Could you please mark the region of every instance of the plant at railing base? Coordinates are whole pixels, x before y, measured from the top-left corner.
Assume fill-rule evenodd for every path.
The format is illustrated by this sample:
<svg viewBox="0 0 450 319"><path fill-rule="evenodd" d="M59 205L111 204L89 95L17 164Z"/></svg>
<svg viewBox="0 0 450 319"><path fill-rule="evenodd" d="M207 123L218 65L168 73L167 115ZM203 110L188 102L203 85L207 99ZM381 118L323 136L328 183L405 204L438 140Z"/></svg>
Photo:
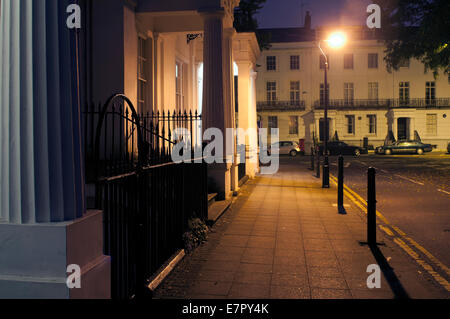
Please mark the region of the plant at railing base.
<svg viewBox="0 0 450 319"><path fill-rule="evenodd" d="M203 243L207 241L208 226L200 219L194 217L188 221L189 230L183 234L183 240L185 245L185 249L187 253L191 253L194 249Z"/></svg>

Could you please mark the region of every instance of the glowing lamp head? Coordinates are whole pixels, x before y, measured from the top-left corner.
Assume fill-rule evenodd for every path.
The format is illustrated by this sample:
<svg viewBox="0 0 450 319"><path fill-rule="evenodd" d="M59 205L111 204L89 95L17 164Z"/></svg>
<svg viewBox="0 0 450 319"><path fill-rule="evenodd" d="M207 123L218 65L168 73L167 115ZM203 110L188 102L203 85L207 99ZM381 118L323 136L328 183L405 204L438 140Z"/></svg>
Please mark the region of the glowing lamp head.
<svg viewBox="0 0 450 319"><path fill-rule="evenodd" d="M335 48L340 48L344 46L346 42L346 37L344 33L340 32L335 32L331 34L327 41L330 47Z"/></svg>

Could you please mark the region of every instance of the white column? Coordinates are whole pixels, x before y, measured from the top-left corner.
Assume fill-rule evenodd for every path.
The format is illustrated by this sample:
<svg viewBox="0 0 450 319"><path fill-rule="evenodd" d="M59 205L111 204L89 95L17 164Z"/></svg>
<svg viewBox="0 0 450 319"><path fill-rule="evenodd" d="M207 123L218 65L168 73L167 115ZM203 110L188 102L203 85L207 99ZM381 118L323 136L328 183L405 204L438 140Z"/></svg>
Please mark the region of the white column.
<svg viewBox="0 0 450 319"><path fill-rule="evenodd" d="M224 32L223 62L224 78L224 97L225 119L225 123L226 129L230 128L235 130L236 124L235 99L234 89L233 44L233 39L236 33L235 28L227 28ZM238 162L236 150L236 139L233 134L233 141L227 141L232 148L233 149L227 148L227 152L226 157L228 162L232 162L231 171L231 190L236 193L239 189Z"/></svg>
<svg viewBox="0 0 450 319"><path fill-rule="evenodd" d="M109 297L109 259L102 253L102 212L95 212L85 215L84 192L84 171L82 167L80 116L76 62L75 31L67 29L65 18L60 18L69 4L69 0L49 0L43 1L21 0L1 0L0 57L0 195L0 248L2 255L0 266L0 298L68 298L78 296ZM75 292L68 289L65 282L68 263L81 266L84 288Z"/></svg>
<svg viewBox="0 0 450 319"><path fill-rule="evenodd" d="M224 80L228 70L224 70L224 55L223 22L224 12L222 8L216 8L212 10L201 10L200 12L204 20L204 37L203 60L204 65L203 86L203 103L202 112L203 132L210 128L216 128L222 131L225 139L226 133L226 128L230 120L227 116L226 103L224 92L225 85ZM231 196L231 163L211 164L208 169L210 184L219 195L219 198L227 198ZM224 155L226 150L224 148Z"/></svg>

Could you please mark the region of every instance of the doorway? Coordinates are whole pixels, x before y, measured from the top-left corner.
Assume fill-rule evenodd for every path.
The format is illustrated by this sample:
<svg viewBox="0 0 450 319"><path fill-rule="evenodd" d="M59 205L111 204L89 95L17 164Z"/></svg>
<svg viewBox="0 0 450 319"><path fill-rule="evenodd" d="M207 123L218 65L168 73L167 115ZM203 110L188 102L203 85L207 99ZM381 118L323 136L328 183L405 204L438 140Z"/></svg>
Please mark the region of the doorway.
<svg viewBox="0 0 450 319"><path fill-rule="evenodd" d="M398 118L397 127L397 140L408 140L410 136L409 135L409 123L408 118Z"/></svg>

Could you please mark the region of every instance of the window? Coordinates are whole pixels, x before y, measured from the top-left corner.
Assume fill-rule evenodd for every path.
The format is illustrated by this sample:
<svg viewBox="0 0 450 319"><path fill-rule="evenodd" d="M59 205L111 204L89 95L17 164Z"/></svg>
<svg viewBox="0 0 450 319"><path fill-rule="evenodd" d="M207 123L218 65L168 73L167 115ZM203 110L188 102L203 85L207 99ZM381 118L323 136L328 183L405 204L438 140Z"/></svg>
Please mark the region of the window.
<svg viewBox="0 0 450 319"><path fill-rule="evenodd" d="M183 70L184 72L183 64L177 62L176 65L176 111L179 112L183 110L184 104L184 93Z"/></svg>
<svg viewBox="0 0 450 319"><path fill-rule="evenodd" d="M399 87L399 96L400 104L403 105L407 104L409 101L409 82L400 82Z"/></svg>
<svg viewBox="0 0 450 319"><path fill-rule="evenodd" d="M274 56L267 56L267 64L266 62L267 70L270 71L275 71L276 69L276 57Z"/></svg>
<svg viewBox="0 0 450 319"><path fill-rule="evenodd" d="M355 116L353 115L346 115L347 127L347 134L355 135Z"/></svg>
<svg viewBox="0 0 450 319"><path fill-rule="evenodd" d="M300 68L300 57L297 55L293 56L290 56L290 69L293 70L299 70Z"/></svg>
<svg viewBox="0 0 450 319"><path fill-rule="evenodd" d="M374 69L378 68L378 54L376 53L369 53L368 56L368 68Z"/></svg>
<svg viewBox="0 0 450 319"><path fill-rule="evenodd" d="M344 69L353 69L353 65L354 61L353 54L345 54L344 57Z"/></svg>
<svg viewBox="0 0 450 319"><path fill-rule="evenodd" d="M300 82L298 81L291 81L290 84L290 100L292 104L298 104L298 103L300 100Z"/></svg>
<svg viewBox="0 0 450 319"><path fill-rule="evenodd" d="M426 100L426 104L429 105L434 104L436 96L435 84L434 80L433 82L426 82L426 95L425 93Z"/></svg>
<svg viewBox="0 0 450 319"><path fill-rule="evenodd" d="M323 106L325 105L325 96L326 98L325 93L324 84L322 84L324 83L320 84L320 105ZM327 87L328 95L330 94L330 88L329 83L327 83Z"/></svg>
<svg viewBox="0 0 450 319"><path fill-rule="evenodd" d="M353 103L354 97L354 84L352 83L344 83L344 100L345 104L350 105L354 104Z"/></svg>
<svg viewBox="0 0 450 319"><path fill-rule="evenodd" d="M410 67L410 59L402 59L399 63L399 67L403 67L408 68Z"/></svg>
<svg viewBox="0 0 450 319"><path fill-rule="evenodd" d="M289 119L289 134L299 135L298 134L298 116L290 116Z"/></svg>
<svg viewBox="0 0 450 319"><path fill-rule="evenodd" d="M378 82L369 82L368 85L368 99L375 102L378 100Z"/></svg>
<svg viewBox="0 0 450 319"><path fill-rule="evenodd" d="M269 132L270 134L270 129L275 128L273 129L278 128L278 117L276 116L269 116L268 119L268 124Z"/></svg>
<svg viewBox="0 0 450 319"><path fill-rule="evenodd" d="M137 98L138 102L138 112L144 112L146 109L146 105L147 75L147 53L146 46L147 42L145 38L139 37L138 40L138 94Z"/></svg>
<svg viewBox="0 0 450 319"><path fill-rule="evenodd" d="M377 120L376 115L367 115L368 125L368 130L369 134L376 134L377 132Z"/></svg>
<svg viewBox="0 0 450 319"><path fill-rule="evenodd" d="M436 136L437 134L437 114L428 114L426 115L426 119L427 135L430 136Z"/></svg>
<svg viewBox="0 0 450 319"><path fill-rule="evenodd" d="M277 93L276 82L270 81L271 82L267 82L267 101L276 101L277 99Z"/></svg>
<svg viewBox="0 0 450 319"><path fill-rule="evenodd" d="M319 65L320 69L325 69L325 57L322 55L320 55L319 61ZM329 65L330 59L329 61L329 57L327 54L328 69L330 69L330 63Z"/></svg>

